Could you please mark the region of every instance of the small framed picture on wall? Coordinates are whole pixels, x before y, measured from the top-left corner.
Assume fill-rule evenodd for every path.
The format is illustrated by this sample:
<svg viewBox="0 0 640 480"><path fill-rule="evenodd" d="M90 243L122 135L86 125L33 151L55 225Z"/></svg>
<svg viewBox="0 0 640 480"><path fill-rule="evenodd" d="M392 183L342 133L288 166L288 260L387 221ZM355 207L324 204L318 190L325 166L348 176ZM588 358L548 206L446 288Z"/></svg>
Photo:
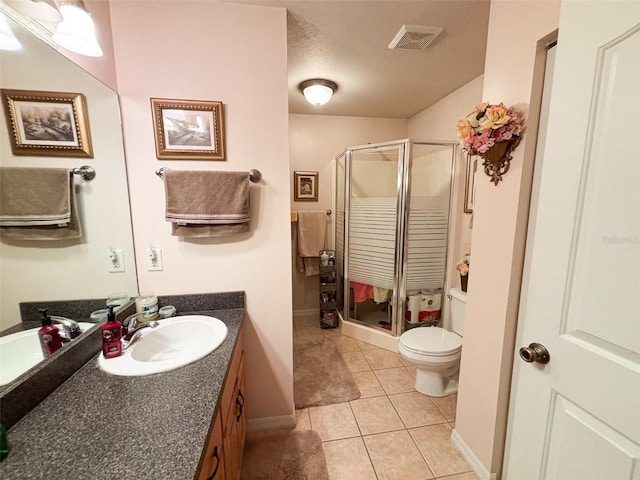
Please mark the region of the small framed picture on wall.
<svg viewBox="0 0 640 480"><path fill-rule="evenodd" d="M318 181L319 173L317 172L303 171L294 171L294 201L318 201Z"/></svg>

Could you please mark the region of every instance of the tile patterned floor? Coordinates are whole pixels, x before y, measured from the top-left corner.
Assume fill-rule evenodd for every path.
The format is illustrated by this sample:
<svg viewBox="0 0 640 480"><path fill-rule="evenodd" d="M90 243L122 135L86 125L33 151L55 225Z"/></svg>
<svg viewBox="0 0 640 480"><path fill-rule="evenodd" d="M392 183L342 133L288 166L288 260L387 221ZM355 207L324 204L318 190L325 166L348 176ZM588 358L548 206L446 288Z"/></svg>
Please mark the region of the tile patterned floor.
<svg viewBox="0 0 640 480"><path fill-rule="evenodd" d="M316 315L294 317L294 342L302 339L332 336L349 369L353 374L361 392L361 398L347 403L301 409L296 412L298 423L295 429L312 429L318 432L322 440L331 480L478 480L471 468L451 442L450 437L455 420L456 395L440 398L427 397L414 390L415 367L405 363L399 355L366 343L341 335L337 329L321 330Z"/></svg>

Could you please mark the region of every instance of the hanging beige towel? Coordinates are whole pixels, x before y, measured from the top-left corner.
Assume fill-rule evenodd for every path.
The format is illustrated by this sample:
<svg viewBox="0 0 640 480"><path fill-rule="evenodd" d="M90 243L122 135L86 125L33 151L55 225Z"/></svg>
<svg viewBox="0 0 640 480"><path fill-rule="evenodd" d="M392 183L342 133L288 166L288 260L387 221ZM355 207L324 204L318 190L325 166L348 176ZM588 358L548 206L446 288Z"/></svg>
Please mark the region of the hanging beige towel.
<svg viewBox="0 0 640 480"><path fill-rule="evenodd" d="M304 272L306 276L319 275L319 251L324 248L326 229L327 216L326 211L318 212L306 212L300 211L298 214L298 240L297 244L298 250L298 255L296 261L298 272Z"/></svg>
<svg viewBox="0 0 640 480"><path fill-rule="evenodd" d="M249 207L249 172L180 171L166 170L164 176L166 199L166 220L172 223L172 235L187 237L215 237L228 236L249 231L250 212Z"/></svg>
<svg viewBox="0 0 640 480"><path fill-rule="evenodd" d="M72 173L66 168L40 168L2 167L0 171L0 237L13 240L64 240L81 238L82 233L78 213Z"/></svg>

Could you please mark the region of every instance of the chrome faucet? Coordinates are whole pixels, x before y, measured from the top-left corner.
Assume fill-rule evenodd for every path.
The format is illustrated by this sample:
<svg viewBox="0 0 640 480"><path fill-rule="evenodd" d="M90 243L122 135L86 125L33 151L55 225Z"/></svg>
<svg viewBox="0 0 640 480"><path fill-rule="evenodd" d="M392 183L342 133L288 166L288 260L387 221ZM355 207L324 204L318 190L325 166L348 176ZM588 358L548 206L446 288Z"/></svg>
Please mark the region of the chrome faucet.
<svg viewBox="0 0 640 480"><path fill-rule="evenodd" d="M64 317L51 315L50 317L53 323L60 325L62 328L60 331L60 336L63 342L68 342L80 336L82 332L79 325L77 321Z"/></svg>
<svg viewBox="0 0 640 480"><path fill-rule="evenodd" d="M137 326L137 319L133 327L129 324L127 328L127 332L123 336L121 340L122 348L123 351L129 348L141 335L141 331L147 328L154 328L158 325L158 321L150 321L141 325ZM139 314L135 314L130 317L134 317Z"/></svg>

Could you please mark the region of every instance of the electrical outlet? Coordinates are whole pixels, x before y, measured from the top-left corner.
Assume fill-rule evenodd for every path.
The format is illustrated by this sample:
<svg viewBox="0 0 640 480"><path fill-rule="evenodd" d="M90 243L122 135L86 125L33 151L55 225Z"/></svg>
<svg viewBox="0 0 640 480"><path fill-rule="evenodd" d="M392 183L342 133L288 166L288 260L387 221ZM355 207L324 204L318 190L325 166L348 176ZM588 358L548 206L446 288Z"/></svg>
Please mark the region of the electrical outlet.
<svg viewBox="0 0 640 480"><path fill-rule="evenodd" d="M147 261L148 271L163 271L162 257L162 253L161 248L157 247L150 247L147 251Z"/></svg>
<svg viewBox="0 0 640 480"><path fill-rule="evenodd" d="M109 271L110 273L119 272L124 272L125 268L123 250L119 249L109 248L108 253Z"/></svg>

